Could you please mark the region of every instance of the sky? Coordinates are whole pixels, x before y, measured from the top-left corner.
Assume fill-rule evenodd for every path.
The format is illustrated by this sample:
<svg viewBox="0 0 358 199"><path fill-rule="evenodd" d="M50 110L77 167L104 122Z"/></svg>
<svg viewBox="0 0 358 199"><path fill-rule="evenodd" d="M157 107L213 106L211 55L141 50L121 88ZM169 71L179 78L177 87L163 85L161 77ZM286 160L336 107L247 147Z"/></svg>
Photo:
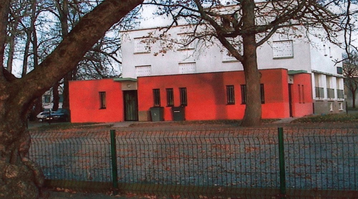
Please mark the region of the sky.
<svg viewBox="0 0 358 199"><path fill-rule="evenodd" d="M141 21L140 28L147 28L160 27L168 25L172 22L172 20L164 16L158 16L155 14L156 8L155 6L149 5L144 5L142 14L143 20Z"/></svg>

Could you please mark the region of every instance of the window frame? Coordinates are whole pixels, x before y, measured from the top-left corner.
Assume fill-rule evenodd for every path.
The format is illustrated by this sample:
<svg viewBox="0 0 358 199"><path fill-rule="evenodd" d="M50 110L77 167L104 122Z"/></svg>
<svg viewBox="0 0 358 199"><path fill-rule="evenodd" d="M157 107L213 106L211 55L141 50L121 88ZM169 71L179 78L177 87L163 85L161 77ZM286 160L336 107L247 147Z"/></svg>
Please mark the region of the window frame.
<svg viewBox="0 0 358 199"><path fill-rule="evenodd" d="M44 103L51 103L51 95L44 95Z"/></svg>
<svg viewBox="0 0 358 199"><path fill-rule="evenodd" d="M160 89L156 88L158 89L153 89L153 106L155 107L159 107L161 106L160 93Z"/></svg>
<svg viewBox="0 0 358 199"><path fill-rule="evenodd" d="M234 85L226 85L226 99L227 105L234 105L235 103L235 92Z"/></svg>
<svg viewBox="0 0 358 199"><path fill-rule="evenodd" d="M180 106L186 106L188 105L187 98L187 88L185 87L181 87L179 88L180 98Z"/></svg>
<svg viewBox="0 0 358 199"><path fill-rule="evenodd" d="M134 39L134 54L141 54L150 53L151 51L151 46L148 44L148 40L147 42L148 37L137 37L135 38Z"/></svg>
<svg viewBox="0 0 358 199"><path fill-rule="evenodd" d="M106 97L106 92L104 91L100 91L99 93L100 105L100 109L105 109L107 108Z"/></svg>
<svg viewBox="0 0 358 199"><path fill-rule="evenodd" d="M174 92L173 88L166 88L167 102L167 106L169 107L173 107L174 105Z"/></svg>

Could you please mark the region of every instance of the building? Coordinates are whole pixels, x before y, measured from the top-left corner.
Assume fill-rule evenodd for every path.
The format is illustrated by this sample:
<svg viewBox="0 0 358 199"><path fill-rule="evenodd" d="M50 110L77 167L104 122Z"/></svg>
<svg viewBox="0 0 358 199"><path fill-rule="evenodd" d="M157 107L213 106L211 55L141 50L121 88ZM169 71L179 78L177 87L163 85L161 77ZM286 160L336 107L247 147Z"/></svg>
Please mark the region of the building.
<svg viewBox="0 0 358 199"><path fill-rule="evenodd" d="M170 29L167 34L172 38L166 38L167 42L157 39L161 34L160 29L143 29L123 32L122 45L122 72L123 78L70 82L70 105L72 122L108 122L134 120L144 121L157 120L208 120L243 119L246 101L245 96L246 91L242 64L232 57L219 45L203 45L198 41L185 46L176 43L186 37L190 31L187 26L177 26ZM335 65L334 60L339 60L342 55L341 50L336 46L316 40L310 43L304 38L298 38L279 35L274 35L270 40L258 49L258 64L261 76L262 119L277 118L300 117L313 114L323 114L344 111L343 78L341 74L341 65Z"/></svg>
<svg viewBox="0 0 358 199"><path fill-rule="evenodd" d="M51 89L47 91L42 95L42 108L45 110L51 110L53 107L53 96L52 89ZM63 100L62 89L60 89L59 100L59 107L57 108L62 108Z"/></svg>

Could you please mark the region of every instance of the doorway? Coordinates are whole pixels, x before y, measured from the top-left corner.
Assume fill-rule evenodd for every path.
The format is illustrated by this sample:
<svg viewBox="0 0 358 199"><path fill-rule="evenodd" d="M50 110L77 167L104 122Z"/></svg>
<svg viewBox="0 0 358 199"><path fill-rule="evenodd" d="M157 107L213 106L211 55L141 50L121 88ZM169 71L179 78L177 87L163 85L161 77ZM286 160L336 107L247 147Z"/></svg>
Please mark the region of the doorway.
<svg viewBox="0 0 358 199"><path fill-rule="evenodd" d="M288 86L288 90L289 94L288 92L289 98L289 116L292 117L293 117L293 113L291 112L293 112L292 108L293 110L292 105L292 86L294 85L290 84Z"/></svg>
<svg viewBox="0 0 358 199"><path fill-rule="evenodd" d="M131 90L129 91L123 91L124 103L124 120L127 121L138 121L138 102L137 91L135 90Z"/></svg>

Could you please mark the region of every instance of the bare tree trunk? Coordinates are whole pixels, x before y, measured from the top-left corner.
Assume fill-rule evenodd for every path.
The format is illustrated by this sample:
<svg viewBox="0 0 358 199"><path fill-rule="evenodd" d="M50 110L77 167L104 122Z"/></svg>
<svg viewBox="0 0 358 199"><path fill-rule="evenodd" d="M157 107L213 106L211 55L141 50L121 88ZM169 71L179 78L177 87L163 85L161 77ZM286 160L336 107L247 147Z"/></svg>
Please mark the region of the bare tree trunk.
<svg viewBox="0 0 358 199"><path fill-rule="evenodd" d="M0 160L0 169L1 173L0 188L0 198L13 199L17 198L30 199L39 198L41 195L41 190L44 180L44 176L40 168L32 161L28 158L28 154L31 142L30 134L27 129L27 119L29 110L32 106L31 100L22 101L28 90L24 89L28 83L26 82L19 82L18 79L6 70L1 67L3 75L0 78Z"/></svg>
<svg viewBox="0 0 358 199"><path fill-rule="evenodd" d="M356 90L352 90L352 108L356 108L356 103L355 105L356 97Z"/></svg>
<svg viewBox="0 0 358 199"><path fill-rule="evenodd" d="M69 30L68 19L69 12L68 7L68 0L56 0L56 6L59 13L60 22L61 24L61 28L62 38L66 37L68 33ZM69 90L68 85L70 80L72 80L72 72L70 72L64 76L64 86L62 94L63 97L62 108L69 109ZM58 90L59 82L58 84L57 82L56 87L57 88L53 87L53 96L59 96ZM59 101L57 100L55 102L54 100L54 108L55 106L59 107L58 106Z"/></svg>
<svg viewBox="0 0 358 199"><path fill-rule="evenodd" d="M77 25L72 31L41 64L41 65L20 79L13 76L2 66L0 68L0 177L0 198L13 199L13 198L30 199L39 198L40 194L40 189L43 183L43 173L26 157L30 144L30 137L26 125L27 115L32 106L35 99L39 97L55 83L75 67L85 54L105 33L112 25L121 19L136 6L144 2L141 0L104 0L103 2L82 18ZM10 4L10 0L2 0L0 7L0 63L3 63L6 32Z"/></svg>
<svg viewBox="0 0 358 199"><path fill-rule="evenodd" d="M249 34L243 35L244 57L242 62L244 69L245 78L246 86L246 98L247 100L244 117L241 124L243 126L255 126L261 124L261 113L260 80L260 75L258 70L257 61L257 46L255 36L254 34ZM254 12L255 4L254 0L250 0L246 1L243 1L243 17L244 29L249 29L255 26L255 14Z"/></svg>
<svg viewBox="0 0 358 199"><path fill-rule="evenodd" d="M23 61L22 72L22 77L23 77L27 74L28 64L29 51L31 40L31 32L30 30L26 30L26 37L27 35L24 51Z"/></svg>
<svg viewBox="0 0 358 199"><path fill-rule="evenodd" d="M13 30L14 31L12 28L12 32L9 34L11 34L9 40L9 49L7 63L7 69L11 74L12 72L13 59L15 48L15 38Z"/></svg>
<svg viewBox="0 0 358 199"><path fill-rule="evenodd" d="M38 198L40 194L38 187L41 187L43 182L43 176L40 170L26 157L30 144L30 137L28 131L26 131L26 123L27 115L23 105L18 104L18 101L14 99L21 95L20 88L25 85L21 85L13 86L12 83L17 79L13 76L1 66L0 69L0 169L1 173L0 188L0 198L6 198L10 199L15 198L23 198L28 199ZM0 5L0 63L3 64L4 49L6 34L7 19L10 6L10 0L3 0Z"/></svg>
<svg viewBox="0 0 358 199"><path fill-rule="evenodd" d="M66 109L69 109L69 81L72 80L72 71L65 75L67 76L64 77L64 81L63 98L63 102L62 107Z"/></svg>
<svg viewBox="0 0 358 199"><path fill-rule="evenodd" d="M0 134L2 134L0 144L1 149L0 168L2 172L2 179L0 182L0 198L5 198L9 199L14 198L32 199L40 197L41 193L38 187L42 187L44 180L44 176L38 166L27 157L31 139L29 133L26 129L26 116L22 116L18 114L14 113L14 111L21 111L12 109L13 110L7 110L5 114L1 114L2 123L0 126ZM0 101L3 104L12 104L8 100L4 101Z"/></svg>
<svg viewBox="0 0 358 199"><path fill-rule="evenodd" d="M58 90L59 86L58 82L56 82L52 89L53 99L53 105L52 109L53 111L57 111L59 107L59 92Z"/></svg>

